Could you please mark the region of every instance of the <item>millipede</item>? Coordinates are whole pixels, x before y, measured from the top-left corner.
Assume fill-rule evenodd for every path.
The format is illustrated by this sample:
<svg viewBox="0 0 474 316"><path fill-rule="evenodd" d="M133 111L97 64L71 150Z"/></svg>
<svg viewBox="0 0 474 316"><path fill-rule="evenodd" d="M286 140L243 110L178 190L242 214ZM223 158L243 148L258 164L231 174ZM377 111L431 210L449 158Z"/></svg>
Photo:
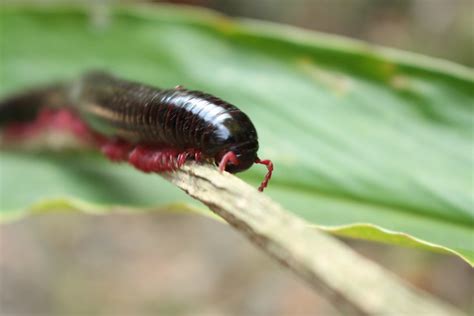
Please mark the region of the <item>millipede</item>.
<svg viewBox="0 0 474 316"><path fill-rule="evenodd" d="M259 148L257 132L253 124L247 115L235 106L215 96L200 91L184 89L181 85L170 89L161 89L135 82L124 80L102 71L93 71L85 74L78 79L64 84L56 84L35 89L6 98L0 102L0 124L7 136L22 134L26 130L33 130L52 123L71 130L78 136L89 139L111 160L117 162L127 162L143 172L169 172L182 167L188 159L216 164L220 170L235 173L249 169L254 163L266 165L267 172L258 190L263 191L272 176L273 164L271 160L262 160L256 155Z"/></svg>

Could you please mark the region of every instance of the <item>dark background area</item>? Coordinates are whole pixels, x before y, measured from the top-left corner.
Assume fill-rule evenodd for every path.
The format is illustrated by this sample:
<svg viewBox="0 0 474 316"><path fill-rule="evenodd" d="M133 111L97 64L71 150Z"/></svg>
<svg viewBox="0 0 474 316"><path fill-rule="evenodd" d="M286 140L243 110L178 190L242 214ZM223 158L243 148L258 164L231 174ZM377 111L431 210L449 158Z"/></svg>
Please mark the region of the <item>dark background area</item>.
<svg viewBox="0 0 474 316"><path fill-rule="evenodd" d="M228 226L200 216L170 213L128 214L112 214L105 216L93 216L75 213L53 214L35 216L0 228L0 315L6 315L295 315L334 315L334 309L308 286L256 249ZM172 1L160 1L209 7L231 16L247 17L289 24L317 31L343 35L377 44L411 51L450 60L470 66L474 66L473 43L474 34L473 23L474 2L467 0L418 0L412 1L346 0L176 0ZM472 269L458 258L417 250L353 240L345 241L362 254L376 261L418 287L426 290L466 311L474 312L474 274Z"/></svg>

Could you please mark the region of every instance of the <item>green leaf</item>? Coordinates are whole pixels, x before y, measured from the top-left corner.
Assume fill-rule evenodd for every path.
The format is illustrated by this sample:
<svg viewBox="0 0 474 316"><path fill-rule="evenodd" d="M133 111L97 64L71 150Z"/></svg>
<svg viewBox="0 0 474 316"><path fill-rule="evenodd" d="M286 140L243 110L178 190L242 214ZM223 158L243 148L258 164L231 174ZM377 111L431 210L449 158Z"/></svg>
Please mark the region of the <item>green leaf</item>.
<svg viewBox="0 0 474 316"><path fill-rule="evenodd" d="M470 70L454 64L371 46L361 43L262 22L230 19L206 11L165 6L113 8L107 14L71 8L3 8L1 14L1 96L35 85L75 77L87 70L98 68L108 70L122 77L164 87L182 85L214 94L237 105L251 117L258 130L261 147L260 156L274 160L276 170L267 193L286 207L315 225L342 235L454 253L474 265L473 128L474 75ZM141 174L128 166L109 163L96 155L19 153L3 151L1 155L1 218L5 220L24 215L29 211L68 207L87 211L102 212L121 206L131 210L168 207L202 210L200 206L158 176ZM264 168L256 166L241 176L256 186L264 174Z"/></svg>

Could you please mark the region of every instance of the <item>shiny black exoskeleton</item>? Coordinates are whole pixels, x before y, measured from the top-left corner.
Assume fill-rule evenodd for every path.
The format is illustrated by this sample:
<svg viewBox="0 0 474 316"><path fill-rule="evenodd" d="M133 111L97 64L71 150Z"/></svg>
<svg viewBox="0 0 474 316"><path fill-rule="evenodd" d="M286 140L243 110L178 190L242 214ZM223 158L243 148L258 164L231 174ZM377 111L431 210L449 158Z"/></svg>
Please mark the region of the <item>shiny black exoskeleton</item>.
<svg viewBox="0 0 474 316"><path fill-rule="evenodd" d="M230 151L234 152L238 160L238 165L230 163L226 166L226 170L233 173L242 171L250 168L257 158L258 140L256 129L246 114L233 105L211 95L198 91L192 91L179 87L164 90L133 82L122 80L101 72L87 74L70 87L70 96L71 102L83 118L94 130L106 135L119 137L131 143L151 143L184 150L192 148L201 151L204 157L213 158L218 164L224 154Z"/></svg>

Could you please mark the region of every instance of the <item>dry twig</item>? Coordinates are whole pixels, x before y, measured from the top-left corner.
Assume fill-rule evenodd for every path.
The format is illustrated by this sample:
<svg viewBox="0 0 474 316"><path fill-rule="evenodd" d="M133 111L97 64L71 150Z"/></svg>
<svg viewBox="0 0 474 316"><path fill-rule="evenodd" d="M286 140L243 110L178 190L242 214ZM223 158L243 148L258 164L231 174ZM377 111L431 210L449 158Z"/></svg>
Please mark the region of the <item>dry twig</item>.
<svg viewBox="0 0 474 316"><path fill-rule="evenodd" d="M199 200L243 234L254 243L285 266L292 270L316 289L342 311L354 315L462 315L456 309L411 286L383 268L359 255L334 237L310 227L304 220L291 214L264 194L237 178L227 173L222 174L214 168L191 163L178 171L163 175L169 180L195 199Z"/></svg>

